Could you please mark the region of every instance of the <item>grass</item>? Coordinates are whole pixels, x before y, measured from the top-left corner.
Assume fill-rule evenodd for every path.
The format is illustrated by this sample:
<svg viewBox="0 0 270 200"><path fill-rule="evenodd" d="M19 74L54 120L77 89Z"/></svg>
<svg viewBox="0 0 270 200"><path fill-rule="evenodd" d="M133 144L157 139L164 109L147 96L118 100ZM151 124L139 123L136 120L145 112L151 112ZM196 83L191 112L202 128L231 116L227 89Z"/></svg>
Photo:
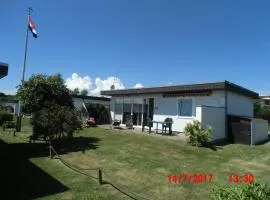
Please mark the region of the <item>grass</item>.
<svg viewBox="0 0 270 200"><path fill-rule="evenodd" d="M252 173L255 177L255 182L269 182L270 178L269 168L270 164L270 143L252 147L244 145L229 145L217 147L216 151L206 148L200 148L192 147L182 141L156 137L119 131L106 130L99 128L89 128L79 132L75 137L76 145L72 150L60 152L63 159L74 166L81 168L92 168L99 167L103 169L108 176L104 175L104 180L119 184L126 191L142 195L150 199L164 200L179 199L209 199L209 191L215 184L226 185L228 182L228 174L233 173L241 175L248 173ZM20 164L14 171L22 176L21 174L32 169L36 174L34 178L31 173L27 174L27 178L20 186L27 184L32 181L31 187L45 188L44 190L34 195L30 192L34 190L25 185L23 193L25 198L54 199L131 199L118 191L110 185L107 184L99 186L98 180L90 178L73 171L64 165L57 159L50 159L48 151L38 143L33 146L27 143L27 138L30 134L31 128L27 121L23 122L22 133L18 133L14 138L11 133L5 132L0 132L0 138L4 143L5 148L10 150L1 153L2 159L8 159L6 154L10 152L20 159L25 158L32 168L27 170L28 164L24 167L20 167L23 161L19 160ZM168 183L167 178L168 174L183 174L181 173L211 174L215 175L214 183L194 184L176 184ZM97 171L84 171L91 176L97 177ZM13 194L16 194L16 189L20 190L22 187L13 187ZM10 165L19 165L15 158ZM35 177L39 177L39 173L46 174L35 181ZM16 178L13 172L8 175L12 176L15 182ZM2 172L6 170L0 168ZM17 172L19 167L21 172ZM1 163L9 163L5 161Z"/></svg>

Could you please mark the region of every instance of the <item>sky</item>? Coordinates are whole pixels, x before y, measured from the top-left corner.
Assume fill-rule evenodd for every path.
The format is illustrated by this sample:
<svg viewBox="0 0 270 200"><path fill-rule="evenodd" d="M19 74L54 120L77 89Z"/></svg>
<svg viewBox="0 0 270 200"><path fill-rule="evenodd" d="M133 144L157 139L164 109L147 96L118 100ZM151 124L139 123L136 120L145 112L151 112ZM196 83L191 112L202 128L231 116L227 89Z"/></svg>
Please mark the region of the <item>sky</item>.
<svg viewBox="0 0 270 200"><path fill-rule="evenodd" d="M27 6L33 7L32 18L37 27L38 38L29 37L27 61L26 66L26 80L33 74L40 73L50 75L61 73L69 88L87 89L93 95L98 95L100 90L109 88L113 82L118 88L147 87L228 80L264 95L270 94L270 21L270 0L237 0L203 0L182 1L178 0L58 0L20 0L5 0L0 2L0 20L1 24L0 39L0 62L5 62L9 64L9 72L8 76L0 80L0 91L8 93L16 93L16 85L20 84L24 51L25 36L27 24Z"/></svg>

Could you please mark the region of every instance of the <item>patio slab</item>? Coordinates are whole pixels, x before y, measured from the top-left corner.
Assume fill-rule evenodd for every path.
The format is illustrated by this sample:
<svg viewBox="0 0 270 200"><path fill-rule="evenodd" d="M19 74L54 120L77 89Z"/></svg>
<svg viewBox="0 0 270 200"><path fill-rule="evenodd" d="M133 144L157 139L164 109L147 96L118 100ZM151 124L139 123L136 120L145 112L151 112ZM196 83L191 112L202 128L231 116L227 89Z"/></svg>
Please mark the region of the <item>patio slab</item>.
<svg viewBox="0 0 270 200"><path fill-rule="evenodd" d="M128 129L124 126L120 126L119 128L114 128L113 130L118 132L124 132L128 134L139 134L146 135L150 136L163 138L175 140L181 140L186 141L188 137L183 134L185 133L173 132L172 135L168 135L168 133L164 134L161 133L161 129L157 134L155 130L154 131L152 130L150 134L148 130L149 129L145 129L145 130L143 133L142 130L143 129L135 127L134 129ZM99 128L102 128L108 130L112 130L112 128L111 125L98 125Z"/></svg>

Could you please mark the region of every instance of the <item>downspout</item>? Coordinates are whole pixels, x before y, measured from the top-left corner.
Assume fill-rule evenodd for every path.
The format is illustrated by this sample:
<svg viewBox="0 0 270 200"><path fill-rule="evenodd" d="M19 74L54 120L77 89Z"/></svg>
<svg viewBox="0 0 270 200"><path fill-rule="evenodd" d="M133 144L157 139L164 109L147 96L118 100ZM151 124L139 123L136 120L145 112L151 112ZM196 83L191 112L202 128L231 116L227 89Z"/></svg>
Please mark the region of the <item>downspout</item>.
<svg viewBox="0 0 270 200"><path fill-rule="evenodd" d="M251 144L250 144L252 147L253 143L253 127L252 118L250 124L251 122Z"/></svg>
<svg viewBox="0 0 270 200"><path fill-rule="evenodd" d="M226 138L225 138L228 142L229 137L228 139L228 93L226 85L225 86L225 134Z"/></svg>

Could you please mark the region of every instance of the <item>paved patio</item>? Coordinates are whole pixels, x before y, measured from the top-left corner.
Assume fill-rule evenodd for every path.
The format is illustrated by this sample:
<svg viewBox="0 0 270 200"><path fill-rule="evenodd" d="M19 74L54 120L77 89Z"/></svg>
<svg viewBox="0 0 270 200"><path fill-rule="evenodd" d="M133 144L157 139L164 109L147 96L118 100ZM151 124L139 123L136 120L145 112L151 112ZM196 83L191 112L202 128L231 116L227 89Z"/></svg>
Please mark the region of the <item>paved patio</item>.
<svg viewBox="0 0 270 200"><path fill-rule="evenodd" d="M143 131L142 133L142 128L138 128L136 127L133 129L128 129L124 126L122 126L118 128L114 128L113 130L119 132L124 132L128 134L134 134L150 135L150 136L163 138L175 140L181 140L186 141L188 137L183 134L185 133L173 132L172 135L168 135L168 133L165 134L164 132L163 134L161 133L162 131L160 130L159 129L157 134L155 130L150 131L152 132L150 134L148 129L145 129L144 133ZM112 129L111 125L98 125L98 127L108 130L112 130Z"/></svg>

